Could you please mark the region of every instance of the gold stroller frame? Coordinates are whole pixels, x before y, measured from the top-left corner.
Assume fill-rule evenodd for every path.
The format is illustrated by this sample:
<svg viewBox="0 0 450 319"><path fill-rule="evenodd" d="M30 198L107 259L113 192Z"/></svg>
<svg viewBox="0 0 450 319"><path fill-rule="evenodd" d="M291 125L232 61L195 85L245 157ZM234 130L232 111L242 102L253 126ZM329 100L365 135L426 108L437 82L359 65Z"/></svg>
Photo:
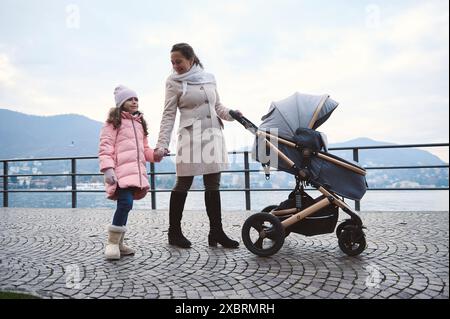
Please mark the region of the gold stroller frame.
<svg viewBox="0 0 450 319"><path fill-rule="evenodd" d="M242 231L243 240L246 247L255 254L263 257L275 254L283 246L286 229L330 205L340 208L351 217L340 224L336 229L336 233L341 250L349 256L355 256L360 254L366 247L365 235L362 229L365 228L359 215L337 195L323 187L308 179L307 173L301 168L297 168L295 163L273 144L270 140L274 140L287 146L293 148L298 147L295 143L258 129L255 125L245 118L237 115L233 112L229 113L247 129L258 137L263 139L266 146L270 148L275 154L291 168L298 170L298 175L301 180L306 181L314 187L323 195L323 199L316 198L315 203L308 207L301 209L295 207L286 209L278 210L273 209L269 212L261 213L257 213L249 217L244 224ZM328 155L320 151L314 152L308 149L302 150L304 156L316 156L324 160L345 168L363 176L366 176L366 171L361 168L339 160ZM252 226L257 229L259 237L256 242L252 241L247 233ZM273 246L267 249L262 248L262 241L267 238L275 242ZM259 227L259 223L265 222L272 224L271 227ZM289 216L280 222L278 218Z"/></svg>

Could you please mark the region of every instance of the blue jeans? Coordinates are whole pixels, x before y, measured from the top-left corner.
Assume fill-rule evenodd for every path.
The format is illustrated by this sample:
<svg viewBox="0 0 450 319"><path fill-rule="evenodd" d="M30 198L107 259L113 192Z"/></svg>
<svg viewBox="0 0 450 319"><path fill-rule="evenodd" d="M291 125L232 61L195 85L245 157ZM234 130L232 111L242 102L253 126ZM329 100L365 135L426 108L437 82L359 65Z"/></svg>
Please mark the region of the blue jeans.
<svg viewBox="0 0 450 319"><path fill-rule="evenodd" d="M119 188L118 193L117 208L114 215L112 224L116 226L125 226L128 218L128 214L131 210L133 206L133 198L134 188L127 188L123 189Z"/></svg>

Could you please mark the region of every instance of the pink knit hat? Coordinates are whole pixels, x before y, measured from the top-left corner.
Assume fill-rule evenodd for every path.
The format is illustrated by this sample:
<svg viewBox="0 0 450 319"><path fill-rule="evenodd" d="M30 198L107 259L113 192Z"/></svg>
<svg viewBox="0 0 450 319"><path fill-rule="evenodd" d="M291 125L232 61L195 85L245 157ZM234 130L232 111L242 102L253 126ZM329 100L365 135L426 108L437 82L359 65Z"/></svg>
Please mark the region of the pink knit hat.
<svg viewBox="0 0 450 319"><path fill-rule="evenodd" d="M120 107L125 101L133 97L137 98L137 93L132 90L128 88L123 85L120 85L115 88L114 92L116 107Z"/></svg>

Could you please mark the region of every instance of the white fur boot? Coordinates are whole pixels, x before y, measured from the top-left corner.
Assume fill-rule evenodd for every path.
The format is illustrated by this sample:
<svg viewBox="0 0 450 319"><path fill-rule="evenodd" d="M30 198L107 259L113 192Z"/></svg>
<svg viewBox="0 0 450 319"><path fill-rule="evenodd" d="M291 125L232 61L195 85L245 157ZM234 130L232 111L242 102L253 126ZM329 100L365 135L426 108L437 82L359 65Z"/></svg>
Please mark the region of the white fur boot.
<svg viewBox="0 0 450 319"><path fill-rule="evenodd" d="M126 230L126 228L121 226L109 225L108 228L108 238L105 250L105 258L109 260L116 260L120 259L120 250L119 245L121 238L123 234Z"/></svg>
<svg viewBox="0 0 450 319"><path fill-rule="evenodd" d="M133 255L135 254L135 250L131 248L124 244L124 241L125 233L127 231L123 232L120 238L119 245L120 252L121 256Z"/></svg>

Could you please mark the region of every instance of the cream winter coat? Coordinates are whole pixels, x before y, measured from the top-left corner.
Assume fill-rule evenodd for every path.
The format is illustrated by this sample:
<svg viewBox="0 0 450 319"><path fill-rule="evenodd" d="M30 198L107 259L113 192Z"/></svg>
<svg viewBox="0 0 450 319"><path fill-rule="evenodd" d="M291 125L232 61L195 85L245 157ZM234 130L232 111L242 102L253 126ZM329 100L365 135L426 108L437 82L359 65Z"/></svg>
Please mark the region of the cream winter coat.
<svg viewBox="0 0 450 319"><path fill-rule="evenodd" d="M180 122L177 134L177 146L176 169L177 176L191 176L217 173L228 168L227 150L222 132L223 124L221 120L234 121L229 114L229 109L222 105L214 83L200 84L189 84L184 95L182 83L168 78L166 86L165 106L161 122L157 148L168 148L176 116L177 110L180 110Z"/></svg>

